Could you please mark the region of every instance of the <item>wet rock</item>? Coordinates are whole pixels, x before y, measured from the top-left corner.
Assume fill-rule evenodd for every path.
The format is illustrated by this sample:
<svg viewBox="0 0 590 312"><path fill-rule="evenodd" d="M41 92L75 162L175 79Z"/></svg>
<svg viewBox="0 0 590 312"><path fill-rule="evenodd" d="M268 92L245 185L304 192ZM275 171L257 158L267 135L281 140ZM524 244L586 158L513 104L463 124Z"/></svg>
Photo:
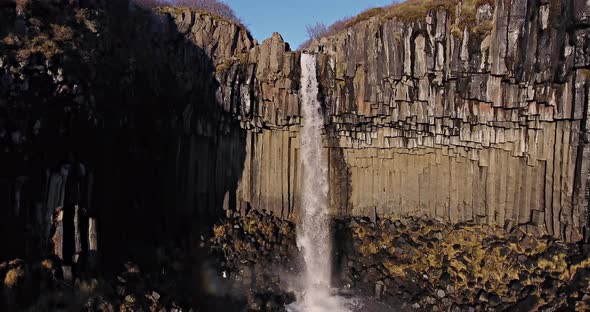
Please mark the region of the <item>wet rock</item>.
<svg viewBox="0 0 590 312"><path fill-rule="evenodd" d="M529 296L524 299L520 301L513 307L513 311L522 312L535 310L539 303L539 299L537 296L531 295L533 296Z"/></svg>
<svg viewBox="0 0 590 312"><path fill-rule="evenodd" d="M381 299L382 296L385 289L384 283L382 281L378 281L375 285L375 296L377 299Z"/></svg>
<svg viewBox="0 0 590 312"><path fill-rule="evenodd" d="M521 291L524 287L524 285L518 280L514 280L510 282L509 286L510 290L517 292Z"/></svg>
<svg viewBox="0 0 590 312"><path fill-rule="evenodd" d="M502 303L502 301L500 297L494 294L489 297L489 302L490 306L495 307Z"/></svg>

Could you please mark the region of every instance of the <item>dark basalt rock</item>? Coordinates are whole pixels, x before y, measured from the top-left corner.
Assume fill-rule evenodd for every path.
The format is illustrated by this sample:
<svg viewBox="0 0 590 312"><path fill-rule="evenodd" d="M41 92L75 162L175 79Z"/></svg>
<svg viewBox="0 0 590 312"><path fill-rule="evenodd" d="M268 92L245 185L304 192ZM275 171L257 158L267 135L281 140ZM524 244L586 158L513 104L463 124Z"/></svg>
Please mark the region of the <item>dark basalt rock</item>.
<svg viewBox="0 0 590 312"><path fill-rule="evenodd" d="M582 307L587 300L579 300L590 288L589 260L579 258L580 250L576 245L567 245L548 237L541 239L530 236L520 238L516 244L510 243L511 234L497 228L473 225L449 225L419 218L408 218L401 220L382 220L374 225L359 219L337 221L334 227L335 237L347 237L343 232L351 233L353 250L338 249L333 252L346 259L344 266L336 266L337 284L351 288L359 296L375 297L384 302L403 302L417 310L434 311L526 310L541 306L551 309L568 309L572 304ZM263 305L271 300L264 291L270 287L279 294L283 293L280 286L290 275L282 275L273 260L273 255L277 249L265 255L260 249L249 262L262 263L256 276L251 279L242 278L244 270L239 267L246 255L235 235L227 229L235 228L244 229L244 237L253 237L260 244L271 236L255 235L288 223L283 221L261 218L259 213L255 212L244 217L230 219L215 228L215 236L212 241L214 250L219 249L224 253L217 253L229 275L238 284L251 290L253 297L251 309L263 309ZM274 271L277 278L273 281L263 275ZM295 268L294 275L299 268L298 263L290 262L288 266ZM297 259L297 253L294 248L288 259ZM422 238L436 236L435 240L426 243ZM399 247L402 251L397 253L396 241L405 241ZM402 224L406 227L389 227L385 224ZM288 243L294 244L293 238L289 235ZM283 255L279 252L274 257L279 258ZM281 234L276 239L282 241Z"/></svg>
<svg viewBox="0 0 590 312"><path fill-rule="evenodd" d="M3 308L18 309L33 302L41 309L62 306L81 294L89 310L173 309L197 305L187 297L214 311L226 293L207 301L205 294L194 295L179 274L195 273L194 280L225 289L220 271L228 274L229 293L241 304L255 310L274 310L294 299L281 288L281 277L293 275L299 267L292 220L300 208L299 128L301 120L299 97L300 52L293 52L277 32L259 45L243 27L202 12L169 7L145 12L124 1L33 1L25 8L0 4L0 260L24 258L0 265ZM588 309L587 254L559 241L574 242L586 239L588 224L588 97L590 85L590 10L584 1L536 1L505 0L450 12L436 8L415 20L373 15L337 35L311 43L317 57L329 161L331 213L344 217L335 224L338 282L372 298L378 282L381 301L402 299L407 306L430 311L537 309ZM458 29L463 16L476 13L474 29ZM214 228L214 238L198 237L223 216L229 216Z"/></svg>
<svg viewBox="0 0 590 312"><path fill-rule="evenodd" d="M162 251L161 255L166 260L160 259L155 271L145 271L137 264L130 261L121 266L121 270L113 276L106 274L96 277L80 277L70 284L64 281L60 271L59 259L47 259L38 262L28 263L21 260L0 263L0 267L8 269L0 275L3 284L0 288L3 307L10 311L22 310L45 311L58 310L109 311L171 311L175 309L187 309L194 305L185 291L184 283L189 283L191 275L186 269L176 267L171 259L186 263L187 259L178 258L179 253L167 252Z"/></svg>
<svg viewBox="0 0 590 312"><path fill-rule="evenodd" d="M227 211L270 210L279 218L291 219L299 209L300 169L296 156L300 121L299 84L299 55L276 33L259 45L243 27L203 13L177 8L142 11L123 1L90 1L74 2L33 0L25 12L9 5L0 7L0 148L0 196L2 203L0 237L20 237L18 244L6 239L5 258L48 255L53 215L60 206L66 215L65 259L77 255L73 219L75 204L80 208L79 221L84 250L91 218L108 232L99 234L109 262L135 242L185 235L195 223L211 223ZM579 1L560 0L552 3L513 1L492 3L450 12L435 8L414 21L384 16L361 20L342 33L314 42L309 50L317 52L321 97L324 107L330 178L330 208L335 215L364 215L366 222L394 213L427 215L453 222L491 223L531 233L556 236L571 242L583 239L587 211L587 144L585 123L588 88L588 5ZM471 29L457 29L461 18L469 19L479 15Z"/></svg>

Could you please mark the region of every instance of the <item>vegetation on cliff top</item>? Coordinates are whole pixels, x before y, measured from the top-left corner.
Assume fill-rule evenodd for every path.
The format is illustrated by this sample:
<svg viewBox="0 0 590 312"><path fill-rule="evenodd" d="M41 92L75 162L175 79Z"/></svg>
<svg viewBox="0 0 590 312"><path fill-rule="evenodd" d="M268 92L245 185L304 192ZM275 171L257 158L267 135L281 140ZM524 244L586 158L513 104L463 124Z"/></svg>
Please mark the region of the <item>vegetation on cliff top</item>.
<svg viewBox="0 0 590 312"><path fill-rule="evenodd" d="M16 28L10 25L0 37L0 51L6 57L14 57L21 62L27 61L30 57L35 55L50 59L68 52L84 57L88 57L86 50L80 48L88 35L97 33L100 13L96 9L92 9L76 7L71 9L64 9L68 6L48 3L41 1L17 1L17 10L22 13L23 19Z"/></svg>
<svg viewBox="0 0 590 312"><path fill-rule="evenodd" d="M460 3L461 7L461 14L460 19L467 19L475 23L475 19L477 8L487 4L493 7L495 1L491 0L408 0L401 3L397 3L385 8L372 12L368 11L360 15L347 26L351 26L359 22L381 13L385 19L395 17L403 21L412 21L424 19L429 11L434 10L444 10L449 12L453 18L455 15L455 9Z"/></svg>
<svg viewBox="0 0 590 312"><path fill-rule="evenodd" d="M106 21L105 6L70 6L65 2L54 2L23 0L15 0L16 6L11 9L6 7L4 12L10 11L13 17L20 13L21 21L17 22L13 20L4 24L0 24L0 27L4 27L0 33L0 53L6 58L13 58L20 62L29 61L31 57L39 57L46 59L60 58L65 55L78 55L85 59L91 59L92 49L83 49L82 46L96 38L108 22ZM159 13L173 13L187 9L202 13L217 19L233 23L247 31L230 7L218 0L130 0L142 8L153 9ZM6 18L3 14L0 18L0 22Z"/></svg>
<svg viewBox="0 0 590 312"><path fill-rule="evenodd" d="M231 7L222 1L218 0L132 0L138 5L145 8L165 7L174 8L187 8L208 13L243 26L242 22Z"/></svg>
<svg viewBox="0 0 590 312"><path fill-rule="evenodd" d="M490 34L492 26L491 20L482 21L478 24L477 17L478 8L487 5L493 10L494 4L494 0L407 0L403 2L395 0L391 5L384 7L371 8L353 17L347 17L339 20L329 26L325 26L322 22L307 26L307 34L309 39L298 48L302 49L308 47L312 40L335 35L346 29L354 26L373 17L379 17L381 21L388 20L394 18L404 22L419 21L425 19L429 11L436 10L446 10L450 15L452 24L451 29L454 36L461 37L463 29L467 28L470 33L478 35ZM456 6L461 5L460 14L456 20Z"/></svg>

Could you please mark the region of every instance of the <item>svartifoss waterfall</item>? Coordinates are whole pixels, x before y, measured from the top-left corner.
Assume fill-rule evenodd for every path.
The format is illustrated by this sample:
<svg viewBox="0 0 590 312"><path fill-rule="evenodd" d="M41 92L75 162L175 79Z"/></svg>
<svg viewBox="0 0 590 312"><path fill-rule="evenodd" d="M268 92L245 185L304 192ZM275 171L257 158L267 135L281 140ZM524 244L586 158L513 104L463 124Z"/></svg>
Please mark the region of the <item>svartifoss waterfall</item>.
<svg viewBox="0 0 590 312"><path fill-rule="evenodd" d="M328 171L327 160L324 154L321 135L323 123L320 104L317 98L318 94L318 83L316 73L316 59L314 55L308 54L301 54L301 97L303 121L300 142L300 154L303 166L303 183L301 219L297 229L297 243L303 254L305 268L302 277L302 294L290 311L312 312L337 311L346 311L342 302L331 294L331 248L330 225L328 210Z"/></svg>
<svg viewBox="0 0 590 312"><path fill-rule="evenodd" d="M323 120L318 99L318 86L316 74L316 61L314 55L303 54L301 58L301 92L303 123L301 134L300 153L303 164L303 184L301 220L297 232L298 245L302 248L305 266L304 278L305 286L305 302L307 306L313 304L318 294L324 292L327 296L330 288L331 268L331 244L327 203L328 187L327 166L322 146L321 135Z"/></svg>

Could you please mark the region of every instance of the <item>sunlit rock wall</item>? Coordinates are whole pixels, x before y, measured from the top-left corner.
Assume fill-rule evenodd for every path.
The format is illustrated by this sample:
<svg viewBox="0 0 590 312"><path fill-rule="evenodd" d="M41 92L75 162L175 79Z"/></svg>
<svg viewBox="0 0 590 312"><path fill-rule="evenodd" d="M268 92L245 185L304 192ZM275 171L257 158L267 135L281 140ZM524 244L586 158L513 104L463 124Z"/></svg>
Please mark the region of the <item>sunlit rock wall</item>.
<svg viewBox="0 0 590 312"><path fill-rule="evenodd" d="M476 32L469 28L459 29L454 17L462 12L432 11L423 20L411 21L374 17L359 23L337 35L314 42L309 50L320 54L318 62L326 122L326 142L329 167L332 212L339 215L425 215L453 222L470 221L508 226L523 224L536 234L547 233L573 241L581 239L587 222L588 151L586 132L590 59L589 5L581 1L532 2L513 0L477 8L475 27L488 30ZM242 125L247 130L246 161L236 195L238 208L248 207L270 209L285 217L296 215L301 171L297 157L299 112L297 95L298 73L297 52L278 53L286 47L276 35L251 52L242 65L249 70L228 70L223 79L232 91L244 95Z"/></svg>
<svg viewBox="0 0 590 312"><path fill-rule="evenodd" d="M351 189L347 208L353 215L369 215L375 208L378 214L422 214L455 222L466 221L503 225L507 223L530 224L532 231L542 231L571 240L579 240L587 221L587 205L588 152L586 130L589 80L590 6L582 1L548 1L502 0L478 8L475 28L490 22L491 32L474 33L468 28L458 30L453 16L461 14L459 6L453 15L445 11L432 11L423 21L405 22L394 19L383 21L376 17L360 23L339 35L315 42L312 49L325 55L320 62L324 100L332 128L329 135L338 139L330 148L341 148L350 179L346 188Z"/></svg>

